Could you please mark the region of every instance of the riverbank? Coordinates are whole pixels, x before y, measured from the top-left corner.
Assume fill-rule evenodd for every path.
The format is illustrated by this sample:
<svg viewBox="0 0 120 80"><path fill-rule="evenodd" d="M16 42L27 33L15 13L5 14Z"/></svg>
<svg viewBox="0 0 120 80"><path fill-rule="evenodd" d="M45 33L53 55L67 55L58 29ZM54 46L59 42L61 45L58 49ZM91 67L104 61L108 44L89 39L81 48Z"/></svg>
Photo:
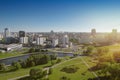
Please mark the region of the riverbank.
<svg viewBox="0 0 120 80"><path fill-rule="evenodd" d="M35 53L30 53L19 56L12 57L1 59L0 58L0 63L4 63L6 65L11 65L11 63L13 63L15 61L22 60L26 60L30 55L35 54L40 54L38 53L50 55L56 54L58 58L59 57L63 57L66 56L73 57L75 55L72 53L68 53L64 52L66 53L62 52L37 52Z"/></svg>

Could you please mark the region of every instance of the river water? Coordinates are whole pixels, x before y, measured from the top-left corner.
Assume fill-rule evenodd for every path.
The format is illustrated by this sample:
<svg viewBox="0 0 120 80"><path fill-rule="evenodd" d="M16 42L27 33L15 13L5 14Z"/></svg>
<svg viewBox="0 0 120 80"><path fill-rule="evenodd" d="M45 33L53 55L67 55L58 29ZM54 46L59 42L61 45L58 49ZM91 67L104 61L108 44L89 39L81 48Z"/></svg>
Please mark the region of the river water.
<svg viewBox="0 0 120 80"><path fill-rule="evenodd" d="M6 65L11 65L11 63L16 61L17 62L19 60L25 60L31 55L33 54L27 54L25 55L19 56L7 58L5 59L0 59L0 63L4 63ZM73 53L69 53L57 52L46 52L44 53L34 53L37 54L45 54L49 55L56 54L58 58L59 57L63 57L67 56L72 57L74 56Z"/></svg>

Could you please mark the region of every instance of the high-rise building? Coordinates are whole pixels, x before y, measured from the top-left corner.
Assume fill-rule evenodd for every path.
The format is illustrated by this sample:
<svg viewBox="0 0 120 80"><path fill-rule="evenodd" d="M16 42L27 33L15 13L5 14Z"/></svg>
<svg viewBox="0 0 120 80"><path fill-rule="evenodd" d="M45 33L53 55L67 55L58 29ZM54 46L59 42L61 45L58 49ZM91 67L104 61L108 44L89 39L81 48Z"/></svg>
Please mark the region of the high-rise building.
<svg viewBox="0 0 120 80"><path fill-rule="evenodd" d="M3 39L3 35L1 33L0 35L0 40L2 40Z"/></svg>
<svg viewBox="0 0 120 80"><path fill-rule="evenodd" d="M46 40L46 38L44 37L38 37L36 40L36 44L39 45L44 45L44 44Z"/></svg>
<svg viewBox="0 0 120 80"><path fill-rule="evenodd" d="M26 35L25 36L25 31L19 31L19 37L25 37Z"/></svg>
<svg viewBox="0 0 120 80"><path fill-rule="evenodd" d="M28 44L28 37L20 37L20 43L23 44Z"/></svg>
<svg viewBox="0 0 120 80"><path fill-rule="evenodd" d="M52 39L52 46L54 47L58 45L58 39Z"/></svg>
<svg viewBox="0 0 120 80"><path fill-rule="evenodd" d="M51 30L49 38L50 37L52 40L55 36L55 34L53 30Z"/></svg>
<svg viewBox="0 0 120 80"><path fill-rule="evenodd" d="M62 43L63 41L63 47L68 47L69 43L69 39L68 35L64 35L63 38Z"/></svg>
<svg viewBox="0 0 120 80"><path fill-rule="evenodd" d="M117 33L117 29L112 29L111 40L114 42L118 41L117 40L117 35L118 37Z"/></svg>
<svg viewBox="0 0 120 80"><path fill-rule="evenodd" d="M10 32L8 28L5 28L4 33L4 38L10 37Z"/></svg>
<svg viewBox="0 0 120 80"><path fill-rule="evenodd" d="M95 36L96 34L96 29L92 29L91 31L91 35Z"/></svg>

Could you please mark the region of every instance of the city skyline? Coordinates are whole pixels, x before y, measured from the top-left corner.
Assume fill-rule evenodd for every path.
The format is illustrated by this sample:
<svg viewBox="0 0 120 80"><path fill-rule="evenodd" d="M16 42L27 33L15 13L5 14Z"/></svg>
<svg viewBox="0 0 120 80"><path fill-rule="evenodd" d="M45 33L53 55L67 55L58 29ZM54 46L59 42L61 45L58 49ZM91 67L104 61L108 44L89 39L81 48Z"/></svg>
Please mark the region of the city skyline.
<svg viewBox="0 0 120 80"><path fill-rule="evenodd" d="M120 5L120 1L116 0L11 0L13 1L7 0L0 0L0 12L1 10L0 17L0 23L1 31L0 29L1 33L6 27L10 29L10 31L14 32L18 32L19 30L23 30L27 32L49 32L52 30L56 32L62 31L71 32L90 32L91 30L91 29L95 28L97 32L111 32L112 29L117 29L119 33L120 31L120 27L119 29L120 23L120 10L119 12Z"/></svg>

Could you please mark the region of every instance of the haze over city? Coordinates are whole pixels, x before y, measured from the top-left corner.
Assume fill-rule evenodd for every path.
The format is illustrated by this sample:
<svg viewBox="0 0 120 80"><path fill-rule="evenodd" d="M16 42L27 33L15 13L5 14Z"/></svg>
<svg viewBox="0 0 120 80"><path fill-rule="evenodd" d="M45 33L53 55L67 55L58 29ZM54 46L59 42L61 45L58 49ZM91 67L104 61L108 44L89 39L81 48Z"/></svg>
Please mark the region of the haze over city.
<svg viewBox="0 0 120 80"><path fill-rule="evenodd" d="M120 1L118 0L0 0L0 23L1 33L6 27L8 28L12 31L15 32L20 30L24 30L30 32L49 32L50 30L59 31L78 32L90 32L91 29L94 28L98 31L96 32L111 32L112 29L117 29L119 33L120 29L120 9Z"/></svg>

